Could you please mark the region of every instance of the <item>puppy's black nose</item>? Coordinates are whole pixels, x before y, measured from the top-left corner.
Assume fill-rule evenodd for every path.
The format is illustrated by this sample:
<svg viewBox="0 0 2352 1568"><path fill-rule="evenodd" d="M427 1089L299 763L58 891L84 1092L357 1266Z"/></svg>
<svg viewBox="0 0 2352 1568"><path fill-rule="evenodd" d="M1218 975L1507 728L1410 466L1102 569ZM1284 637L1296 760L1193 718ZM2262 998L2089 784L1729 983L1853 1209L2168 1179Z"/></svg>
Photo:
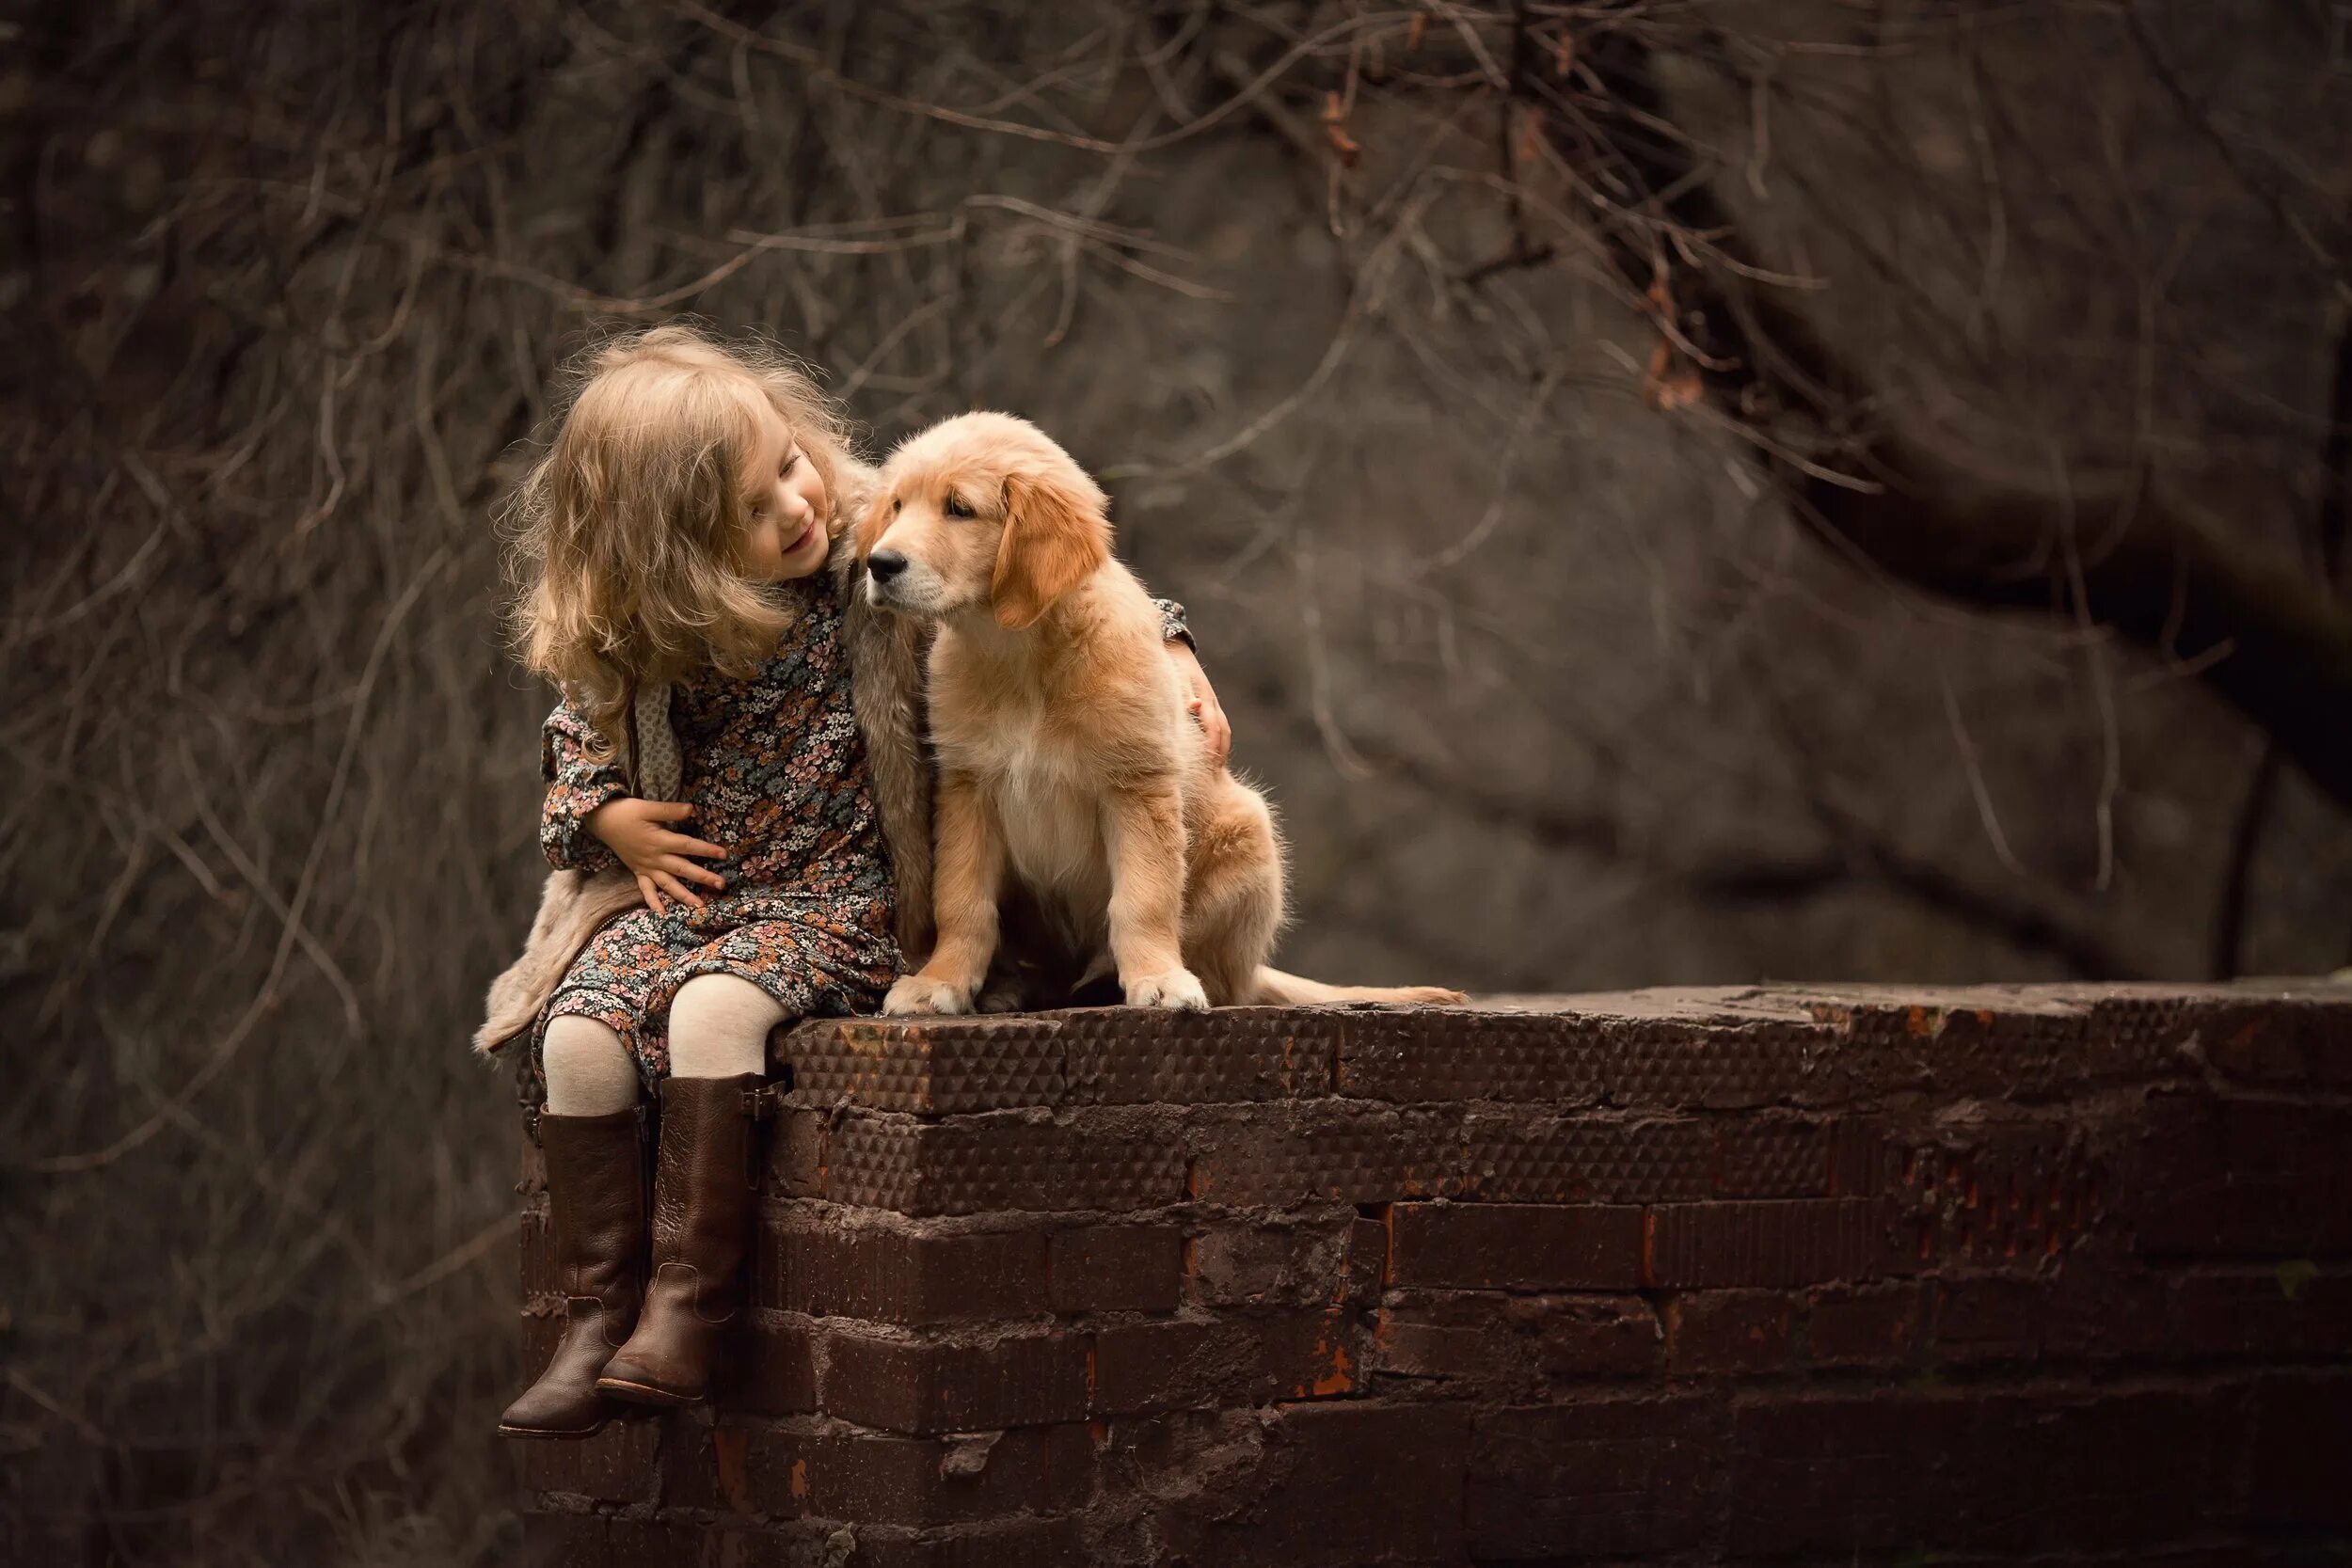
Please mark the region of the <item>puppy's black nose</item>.
<svg viewBox="0 0 2352 1568"><path fill-rule="evenodd" d="M879 580L887 581L902 573L909 564L907 558L900 552L889 549L877 549L870 554L867 563L870 574Z"/></svg>

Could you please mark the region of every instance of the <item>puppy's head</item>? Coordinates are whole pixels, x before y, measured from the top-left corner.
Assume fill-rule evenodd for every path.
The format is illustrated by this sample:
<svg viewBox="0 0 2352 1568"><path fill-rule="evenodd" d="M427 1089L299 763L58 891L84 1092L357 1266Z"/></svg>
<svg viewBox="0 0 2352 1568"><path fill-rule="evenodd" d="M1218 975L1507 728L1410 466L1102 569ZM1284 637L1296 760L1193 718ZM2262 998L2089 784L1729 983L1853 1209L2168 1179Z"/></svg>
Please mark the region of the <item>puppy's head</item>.
<svg viewBox="0 0 2352 1568"><path fill-rule="evenodd" d="M859 541L868 562L867 592L874 603L920 619L938 620L984 604L1007 629L1024 629L1110 560L1110 531L1104 494L1062 449L1027 421L997 413L971 413L947 420L902 441L882 469Z"/></svg>

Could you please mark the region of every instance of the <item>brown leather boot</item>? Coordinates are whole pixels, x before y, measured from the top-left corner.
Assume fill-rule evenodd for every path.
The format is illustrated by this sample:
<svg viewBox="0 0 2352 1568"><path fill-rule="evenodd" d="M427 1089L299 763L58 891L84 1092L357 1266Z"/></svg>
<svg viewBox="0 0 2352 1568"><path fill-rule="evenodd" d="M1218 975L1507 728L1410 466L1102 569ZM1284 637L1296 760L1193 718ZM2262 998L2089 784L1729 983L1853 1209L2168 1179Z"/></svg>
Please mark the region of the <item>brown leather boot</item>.
<svg viewBox="0 0 2352 1568"><path fill-rule="evenodd" d="M600 1117L540 1116L538 1129L546 1164L553 1244L566 1298L565 1327L546 1372L501 1415L499 1431L507 1436L584 1438L599 1431L614 1410L596 1391L596 1378L637 1323L643 1295L645 1223L644 1143L642 1113L635 1108Z"/></svg>
<svg viewBox="0 0 2352 1568"><path fill-rule="evenodd" d="M669 1078L663 1081L652 1226L652 1271L644 1306L635 1331L607 1365L596 1386L609 1397L639 1403L683 1406L704 1399L718 1341L739 1315L742 1266L748 1248L757 1169L754 1160L757 1096L765 1082L757 1073L724 1079Z"/></svg>

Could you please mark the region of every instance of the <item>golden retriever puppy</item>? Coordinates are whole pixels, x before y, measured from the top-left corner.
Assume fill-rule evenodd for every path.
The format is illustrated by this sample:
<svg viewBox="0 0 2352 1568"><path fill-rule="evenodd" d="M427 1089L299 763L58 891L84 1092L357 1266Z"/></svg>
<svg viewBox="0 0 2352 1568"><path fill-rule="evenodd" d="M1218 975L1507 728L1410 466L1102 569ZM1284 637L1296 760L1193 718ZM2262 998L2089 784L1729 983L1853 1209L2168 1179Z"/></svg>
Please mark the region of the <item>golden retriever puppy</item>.
<svg viewBox="0 0 2352 1568"><path fill-rule="evenodd" d="M1025 942L1041 925L1082 974L1113 969L1128 1005L1177 1008L1251 1003L1460 1002L1460 993L1437 988L1335 988L1266 967L1283 915L1283 849L1267 800L1209 758L1144 586L1112 556L1105 497L1087 473L1038 429L1009 415L977 413L950 419L904 441L885 463L862 533L872 603L938 626L929 657L929 707L938 764L934 882L937 941L928 962L891 990L886 1014L970 1012L996 953L1005 906L1023 911Z"/></svg>

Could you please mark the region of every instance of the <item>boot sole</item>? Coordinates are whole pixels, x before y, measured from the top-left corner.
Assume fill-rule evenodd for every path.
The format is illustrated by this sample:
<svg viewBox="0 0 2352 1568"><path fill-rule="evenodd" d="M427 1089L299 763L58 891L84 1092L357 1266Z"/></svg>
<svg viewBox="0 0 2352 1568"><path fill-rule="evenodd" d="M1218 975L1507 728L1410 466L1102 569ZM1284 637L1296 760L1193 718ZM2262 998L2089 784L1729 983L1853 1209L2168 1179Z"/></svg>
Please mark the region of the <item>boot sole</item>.
<svg viewBox="0 0 2352 1568"><path fill-rule="evenodd" d="M502 1422L496 1428L500 1436L514 1438L562 1440L582 1440L597 1435L610 1423L611 1418L607 1418L587 1428L563 1430L524 1428Z"/></svg>
<svg viewBox="0 0 2352 1568"><path fill-rule="evenodd" d="M652 1385L601 1377L596 1386L599 1393L611 1398L633 1403L669 1408L678 1408L702 1403L705 1397L704 1393L683 1394Z"/></svg>

